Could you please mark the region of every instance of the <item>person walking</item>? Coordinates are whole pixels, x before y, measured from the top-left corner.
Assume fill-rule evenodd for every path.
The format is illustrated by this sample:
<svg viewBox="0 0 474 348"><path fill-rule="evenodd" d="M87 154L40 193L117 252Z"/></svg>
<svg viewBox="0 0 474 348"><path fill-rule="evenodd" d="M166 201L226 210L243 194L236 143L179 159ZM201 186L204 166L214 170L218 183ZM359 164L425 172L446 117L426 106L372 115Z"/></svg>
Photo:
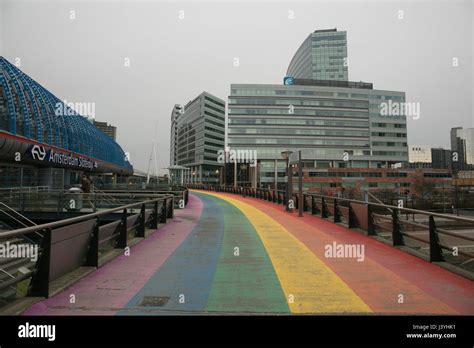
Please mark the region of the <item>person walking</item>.
<svg viewBox="0 0 474 348"><path fill-rule="evenodd" d="M95 207L91 199L91 181L87 174L83 173L81 177L81 186L84 196L84 198L89 204L93 210L94 211L95 211Z"/></svg>

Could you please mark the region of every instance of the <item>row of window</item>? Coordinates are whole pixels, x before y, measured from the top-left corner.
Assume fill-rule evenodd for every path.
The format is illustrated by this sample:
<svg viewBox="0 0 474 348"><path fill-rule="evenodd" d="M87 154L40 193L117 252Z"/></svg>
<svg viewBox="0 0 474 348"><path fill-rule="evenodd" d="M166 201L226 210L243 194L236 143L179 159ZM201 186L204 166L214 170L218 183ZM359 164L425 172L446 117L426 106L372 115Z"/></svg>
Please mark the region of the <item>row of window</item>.
<svg viewBox="0 0 474 348"><path fill-rule="evenodd" d="M321 139L291 139L283 138L285 139L276 138L278 139L272 138L267 139L263 138L256 139L254 138L229 138L228 143L235 145L257 144L276 145L310 145L341 146L339 147L349 146L368 147L370 143L366 140L343 140Z"/></svg>
<svg viewBox="0 0 474 348"><path fill-rule="evenodd" d="M220 114L225 114L225 111L210 105L210 104L205 103L205 107L206 107Z"/></svg>
<svg viewBox="0 0 474 348"><path fill-rule="evenodd" d="M312 39L313 42L326 41L335 41L346 40L346 35L343 35L339 34L337 35L331 35L317 36L313 36Z"/></svg>
<svg viewBox="0 0 474 348"><path fill-rule="evenodd" d="M251 119L249 118L229 118L229 125L289 125L293 126L297 125L304 126L322 126L329 127L327 126L343 127L368 128L368 121L337 120L317 119L312 120L296 119L270 118L266 119L256 118Z"/></svg>
<svg viewBox="0 0 474 348"><path fill-rule="evenodd" d="M373 126L371 127L386 128L391 128L406 129L406 124L402 123L380 123L374 122L370 124Z"/></svg>
<svg viewBox="0 0 474 348"><path fill-rule="evenodd" d="M210 98L206 96L205 95L205 100L209 101L222 107L225 108L225 104L218 101L214 99Z"/></svg>
<svg viewBox="0 0 474 348"><path fill-rule="evenodd" d="M292 105L323 107L353 108L358 109L368 109L368 102L366 101L333 100L319 99L287 99L265 98L240 98L238 99L229 99L229 104L248 105L283 105L288 106Z"/></svg>
<svg viewBox="0 0 474 348"><path fill-rule="evenodd" d="M449 173L424 173L424 177L435 178L449 178L453 176Z"/></svg>
<svg viewBox="0 0 474 348"><path fill-rule="evenodd" d="M360 130L319 129L282 128L229 128L228 130L229 134L251 134L274 135L300 135L323 136L331 136L354 137L368 137L368 131Z"/></svg>
<svg viewBox="0 0 474 348"><path fill-rule="evenodd" d="M225 135L225 131L221 129L217 129L212 127L205 126L205 129L210 131Z"/></svg>
<svg viewBox="0 0 474 348"><path fill-rule="evenodd" d="M396 147L407 147L407 143L405 142L386 142L374 141L373 143L372 141L372 146L379 146Z"/></svg>
<svg viewBox="0 0 474 348"><path fill-rule="evenodd" d="M398 133L380 132L372 132L371 134L372 136L381 137L393 137L406 138L407 136L407 134L405 133Z"/></svg>
<svg viewBox="0 0 474 348"><path fill-rule="evenodd" d="M361 99L402 101L404 100L404 96L392 95L371 94L365 93L355 93L337 92L333 92L314 90L299 90L292 88L273 89L265 88L231 88L231 96L265 96L284 95L293 96L310 95L328 97L334 97L357 98Z"/></svg>
<svg viewBox="0 0 474 348"><path fill-rule="evenodd" d="M278 109L274 108L270 109L264 108L235 108L229 109L229 116L232 117L235 115L247 114L248 115L276 115L292 115L292 117L301 116L309 116L332 117L345 117L364 118L368 118L367 111L330 110L301 109L294 108L292 109L287 107Z"/></svg>

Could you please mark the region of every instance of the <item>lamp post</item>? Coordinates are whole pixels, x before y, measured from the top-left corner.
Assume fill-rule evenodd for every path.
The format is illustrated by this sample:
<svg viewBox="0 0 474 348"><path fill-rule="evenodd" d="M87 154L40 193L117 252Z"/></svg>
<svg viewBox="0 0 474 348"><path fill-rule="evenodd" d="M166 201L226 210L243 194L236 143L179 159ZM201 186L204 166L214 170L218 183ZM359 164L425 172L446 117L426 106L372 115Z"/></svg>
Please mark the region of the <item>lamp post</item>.
<svg viewBox="0 0 474 348"><path fill-rule="evenodd" d="M286 161L286 167L287 181L285 189L285 194L286 198L285 201L286 211L290 211L289 204L290 195L291 191L290 187L292 183L292 171L289 166L289 158L290 156L293 152L289 150L285 150L287 151L282 151L281 154L282 158Z"/></svg>

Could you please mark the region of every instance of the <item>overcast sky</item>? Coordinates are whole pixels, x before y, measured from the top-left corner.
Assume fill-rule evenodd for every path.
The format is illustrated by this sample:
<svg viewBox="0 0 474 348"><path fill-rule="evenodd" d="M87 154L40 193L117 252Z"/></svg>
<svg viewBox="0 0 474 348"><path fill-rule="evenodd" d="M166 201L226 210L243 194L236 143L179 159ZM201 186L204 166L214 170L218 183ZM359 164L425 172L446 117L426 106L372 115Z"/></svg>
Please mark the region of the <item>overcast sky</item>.
<svg viewBox="0 0 474 348"><path fill-rule="evenodd" d="M281 84L291 58L299 46L312 30L336 27L347 31L350 80L372 82L375 89L406 91L407 101L421 103L421 119L408 121L408 144L426 144L449 147L449 129L455 126L474 127L473 102L473 30L474 14L472 1L352 1L260 2L234 1L230 2L176 1L50 1L3 0L0 9L0 54L13 63L19 57L22 70L58 97L73 102L95 103L96 120L109 122L118 127L118 143L130 154L132 163L137 169L146 170L156 128L158 167L163 168L169 165L169 133L171 109L175 103L184 104L205 90L227 101L231 83L266 83ZM234 67L234 58L240 58L240 67ZM125 58L130 59L130 67L124 67ZM453 58L457 58L459 66L453 68ZM294 19L289 19L289 10L294 11ZM73 10L76 19L70 19Z"/></svg>

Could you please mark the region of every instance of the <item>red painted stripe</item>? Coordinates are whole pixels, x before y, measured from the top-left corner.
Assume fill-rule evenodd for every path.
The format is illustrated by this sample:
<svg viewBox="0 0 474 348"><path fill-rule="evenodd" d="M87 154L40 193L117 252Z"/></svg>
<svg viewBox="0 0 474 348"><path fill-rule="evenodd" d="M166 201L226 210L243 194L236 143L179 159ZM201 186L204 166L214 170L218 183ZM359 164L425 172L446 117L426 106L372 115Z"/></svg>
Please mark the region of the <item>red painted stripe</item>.
<svg viewBox="0 0 474 348"><path fill-rule="evenodd" d="M447 314L451 313L474 314L474 284L466 279L421 259L356 232L306 213L303 218L298 218L296 212L291 214L284 212L282 205L278 205L273 203L249 197L244 198L240 196L231 194L222 194L233 198L245 201L269 215L293 234L328 265L335 272L376 312L393 313L429 313ZM351 259L325 258L324 253L324 245L334 242L348 244L364 244L366 257L364 263ZM404 294L404 304L398 304L398 294Z"/></svg>

